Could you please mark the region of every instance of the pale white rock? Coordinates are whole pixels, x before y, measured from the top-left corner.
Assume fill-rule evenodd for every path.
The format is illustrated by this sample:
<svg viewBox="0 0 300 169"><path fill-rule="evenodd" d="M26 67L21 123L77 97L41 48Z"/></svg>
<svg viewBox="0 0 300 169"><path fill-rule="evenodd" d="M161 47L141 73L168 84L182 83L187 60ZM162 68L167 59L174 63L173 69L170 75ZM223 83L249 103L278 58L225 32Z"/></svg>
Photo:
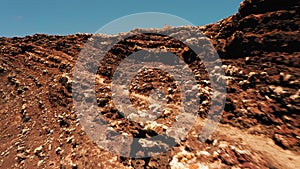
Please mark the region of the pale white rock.
<svg viewBox="0 0 300 169"><path fill-rule="evenodd" d="M222 141L221 141L219 145L220 148L224 148L228 147L228 144L226 142Z"/></svg>
<svg viewBox="0 0 300 169"><path fill-rule="evenodd" d="M209 152L205 151L200 151L199 153L200 155L209 156L211 155Z"/></svg>
<svg viewBox="0 0 300 169"><path fill-rule="evenodd" d="M37 166L41 166L43 164L43 160L39 160L37 164Z"/></svg>
<svg viewBox="0 0 300 169"><path fill-rule="evenodd" d="M249 78L251 78L251 77L256 75L256 73L254 72L250 72L249 74Z"/></svg>
<svg viewBox="0 0 300 169"><path fill-rule="evenodd" d="M300 88L295 94L290 96L290 100L291 98L293 101L299 98L300 92Z"/></svg>
<svg viewBox="0 0 300 169"><path fill-rule="evenodd" d="M34 150L35 155L36 154L40 153L43 148L43 146L40 146L38 147Z"/></svg>
<svg viewBox="0 0 300 169"><path fill-rule="evenodd" d="M280 95L285 93L285 92L281 86L276 86L278 87L275 87L273 91L277 94L275 95Z"/></svg>
<svg viewBox="0 0 300 169"><path fill-rule="evenodd" d="M198 85L194 85L192 88L192 90L199 90L198 87Z"/></svg>

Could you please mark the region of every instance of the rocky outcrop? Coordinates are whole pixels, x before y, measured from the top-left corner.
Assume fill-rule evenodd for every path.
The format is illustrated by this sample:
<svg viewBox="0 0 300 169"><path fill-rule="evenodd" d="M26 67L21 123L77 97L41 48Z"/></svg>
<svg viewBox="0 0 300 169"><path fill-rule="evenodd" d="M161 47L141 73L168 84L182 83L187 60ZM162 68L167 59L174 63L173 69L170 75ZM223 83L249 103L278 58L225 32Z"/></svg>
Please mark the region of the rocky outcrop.
<svg viewBox="0 0 300 169"><path fill-rule="evenodd" d="M249 128L258 124L267 125L270 130L264 128L263 131L251 131L260 133L262 132L269 133L272 138L280 145L284 148L299 150L299 135L298 124L300 123L298 114L299 110L299 102L297 101L299 89L299 47L300 41L298 37L300 36L299 27L300 23L299 10L299 2L294 0L289 1L253 0L247 0L242 2L237 14L213 24L202 28L205 33L213 39L213 42L220 55L224 58L224 62L231 62L230 58L235 59L233 64L224 67L230 77L229 82L228 91L230 96L232 91L234 97L228 97L228 105L225 109L228 119L224 118L225 123L235 123L234 121L242 118L248 120L242 120L236 123L240 128ZM285 137L279 134L285 133ZM236 85L240 87L233 87ZM294 98L292 102L291 98Z"/></svg>
<svg viewBox="0 0 300 169"><path fill-rule="evenodd" d="M213 24L206 26L202 29L206 34L208 36L215 40L214 44L222 57L227 58L238 58L250 56L261 55L262 53L279 52L284 52L288 53L299 52L299 31L300 18L299 15L299 2L296 0L283 1L279 0L274 1L270 0L247 0L242 2L240 7L238 13L226 19L220 21L215 24Z"/></svg>
<svg viewBox="0 0 300 169"><path fill-rule="evenodd" d="M165 153L145 159L120 157L101 149L94 143L90 139L82 129L73 106L72 90L73 80L72 73L78 55L91 35L87 34L81 34L65 36L43 35L38 34L21 38L0 38L0 106L0 168L131 168L226 168L230 167L241 168L295 168L299 167L300 137L300 81L300 73L299 27L300 23L299 10L299 2L295 0L245 0L239 8L238 13L214 24L195 28L204 33L212 42L221 57L227 81L227 95L226 103L219 127L213 135L201 143L198 138L202 128L203 121L206 117L211 95L207 75L199 75L195 72L199 85L203 90L201 94L201 104L199 109L197 122L187 137L179 144ZM123 131L138 137L150 137L161 132L170 125L175 116L172 112L166 112L158 119L156 124L151 124L144 126L138 123L127 123L122 114L112 107L108 88L111 69L99 70L101 78L96 86L98 106L104 110L103 114L116 130ZM161 36L151 35L147 36L141 35L118 44L108 55L112 57L129 55L137 49L152 46L170 49L188 63L193 56L184 45ZM139 94L149 96L149 91L155 87L143 84L163 75L163 71L145 70L140 76L136 76L131 87L133 102L137 107L145 104ZM176 94L176 88L169 90L167 84L165 92L170 92L170 102L179 100ZM173 79L166 74L164 79L156 84L162 84ZM179 31L189 31L189 27L167 29ZM195 68L204 69L195 63ZM92 68L96 65L86 65Z"/></svg>

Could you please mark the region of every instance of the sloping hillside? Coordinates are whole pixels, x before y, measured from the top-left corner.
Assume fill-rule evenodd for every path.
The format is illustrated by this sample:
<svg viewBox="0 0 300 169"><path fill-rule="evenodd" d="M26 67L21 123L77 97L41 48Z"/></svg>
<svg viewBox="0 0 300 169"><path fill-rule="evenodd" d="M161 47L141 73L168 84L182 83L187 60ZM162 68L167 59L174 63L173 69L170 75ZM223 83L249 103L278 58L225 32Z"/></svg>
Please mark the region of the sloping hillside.
<svg viewBox="0 0 300 169"><path fill-rule="evenodd" d="M73 70L80 51L84 48L85 44L92 35L82 34L65 36L45 35L38 34L21 38L0 38L0 106L0 168L181 168L297 168L300 164L300 69L299 65L300 59L299 4L298 0L245 0L240 7L238 13L214 24L192 28L188 27L161 29L160 32L171 31L187 31L196 29L203 32L210 39L221 57L227 81L227 91L225 108L219 125L214 133L203 142L198 141L208 108L206 104L201 104L194 127L185 139L166 153L143 159L120 157L100 148L90 139L82 128L74 108L72 93ZM161 133L161 126L155 126L146 127L138 123L128 123L117 110L109 106L112 98L108 95L111 75L108 70L99 70L102 79L96 85L98 106L103 108L106 120L112 122L112 126L117 130L121 130L138 137L150 137L155 133ZM131 53L141 48L151 47L172 48L173 52L180 56L185 47L164 37L152 35L142 35L122 42L108 54L113 57ZM143 98L152 87L143 86L147 78L136 76L136 87L131 90L136 98L133 103L141 106ZM166 114L157 121L163 124L171 122L174 114ZM199 76L199 85L204 88L211 86L203 80L208 77ZM210 93L202 92L202 100L210 101ZM150 70L141 75L150 74L156 70ZM129 40L133 47L128 46ZM133 29L132 33L140 31ZM104 39L105 35L98 35ZM164 74L158 71L158 75Z"/></svg>

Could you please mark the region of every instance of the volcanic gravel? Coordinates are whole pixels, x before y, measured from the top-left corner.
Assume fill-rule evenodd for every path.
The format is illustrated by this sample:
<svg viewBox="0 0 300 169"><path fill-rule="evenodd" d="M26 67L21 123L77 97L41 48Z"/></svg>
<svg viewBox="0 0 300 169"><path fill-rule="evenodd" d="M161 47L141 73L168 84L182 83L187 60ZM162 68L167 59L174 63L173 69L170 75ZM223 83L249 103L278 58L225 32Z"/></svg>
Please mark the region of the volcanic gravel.
<svg viewBox="0 0 300 169"><path fill-rule="evenodd" d="M216 23L204 26L155 29L158 34L142 34L148 30L137 29L123 35L101 35L81 34L62 36L37 34L24 37L0 38L0 106L0 168L169 168L298 168L300 164L300 63L299 0L246 0L241 3L238 13ZM189 87L198 90L200 100L194 125L186 137L178 144L164 153L146 158L137 158L121 157L99 147L83 130L79 115L74 108L74 98L77 102L88 103L92 100L79 100L85 98L71 91L79 87L84 91L88 88L83 81L80 87L74 83L73 71L79 56L87 46L91 53L97 54L97 44L113 43L125 35L134 35L117 43L107 54L103 62L105 67L91 63L83 66L88 70L96 69L95 90L97 105L103 116L113 129L138 138L148 138L160 134L173 125L178 113L178 103L182 100L179 89L171 75L158 69L147 68L137 73L132 80L128 90L131 103L137 109L144 109L154 111L149 114L142 112L123 115L113 103L110 88L114 71L120 61L136 51L147 48L158 48L171 52L188 64L196 78L197 84ZM226 102L218 126L213 134L204 140L199 139L203 125L208 114L212 93L211 85L205 67L201 60L194 60L194 54L186 45L162 34L173 33L184 36L188 32L204 33L206 37L201 37L212 42L221 59L226 81ZM148 99L154 89L159 89L165 97L166 109L162 111L157 104L150 104ZM131 154L139 154L130 147L138 146L143 147L142 142L130 142L128 146ZM151 154L154 145L142 148ZM157 145L164 151L164 143ZM144 121L142 117L157 120ZM97 124L97 116L92 120ZM186 44L195 40L189 39ZM88 41L94 41L93 46ZM187 75L182 74L182 79Z"/></svg>

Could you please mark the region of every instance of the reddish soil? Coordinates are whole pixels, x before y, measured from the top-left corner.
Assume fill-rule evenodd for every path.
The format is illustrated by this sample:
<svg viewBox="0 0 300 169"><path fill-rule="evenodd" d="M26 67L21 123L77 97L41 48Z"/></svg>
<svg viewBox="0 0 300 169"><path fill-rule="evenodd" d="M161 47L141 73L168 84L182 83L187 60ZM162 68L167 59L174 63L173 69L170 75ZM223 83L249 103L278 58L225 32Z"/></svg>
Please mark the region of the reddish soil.
<svg viewBox="0 0 300 169"><path fill-rule="evenodd" d="M227 81L227 91L225 108L219 125L214 133L203 142L199 142L199 135L208 110L211 92L201 92L202 100L207 102L200 104L195 125L186 138L176 146L164 153L148 158L127 158L118 156L100 148L90 138L82 128L74 108L72 93L72 76L74 67L79 54L92 34L80 34L65 36L44 35L38 34L31 36L10 38L0 37L0 106L0 168L160 168L296 168L300 167L300 69L299 65L300 59L299 4L298 0L245 0L241 5L238 13L214 24L192 28L203 32L209 38L221 57ZM104 69L100 67L95 88L98 104L101 109L106 120L111 122L115 129L139 137L150 137L155 133L161 133L163 129L155 125L150 129L136 122L128 122L115 108L112 103L108 88L112 74L111 69ZM121 58L125 55L143 48L158 47L170 49L182 58L186 56L184 45L159 36L151 35L142 35L121 42L109 52L107 62L112 58ZM168 84L172 79L165 74L164 79L158 82L158 78L165 73L154 70L148 70L136 76L130 90L133 104L137 107L141 107L148 102L143 102L149 95L149 91L156 85L165 85L164 91L173 84ZM161 115L157 122L169 127L176 113ZM199 75L197 81L202 88L210 87L206 75ZM162 33L170 31L189 31L189 27L160 29ZM175 105L180 98L176 94L176 88L174 88L175 93L171 95ZM201 65L194 62L193 68L201 70ZM142 85L153 80L152 86ZM106 35L98 35L105 40ZM147 79L145 75L154 75ZM141 30L133 30L133 34Z"/></svg>

